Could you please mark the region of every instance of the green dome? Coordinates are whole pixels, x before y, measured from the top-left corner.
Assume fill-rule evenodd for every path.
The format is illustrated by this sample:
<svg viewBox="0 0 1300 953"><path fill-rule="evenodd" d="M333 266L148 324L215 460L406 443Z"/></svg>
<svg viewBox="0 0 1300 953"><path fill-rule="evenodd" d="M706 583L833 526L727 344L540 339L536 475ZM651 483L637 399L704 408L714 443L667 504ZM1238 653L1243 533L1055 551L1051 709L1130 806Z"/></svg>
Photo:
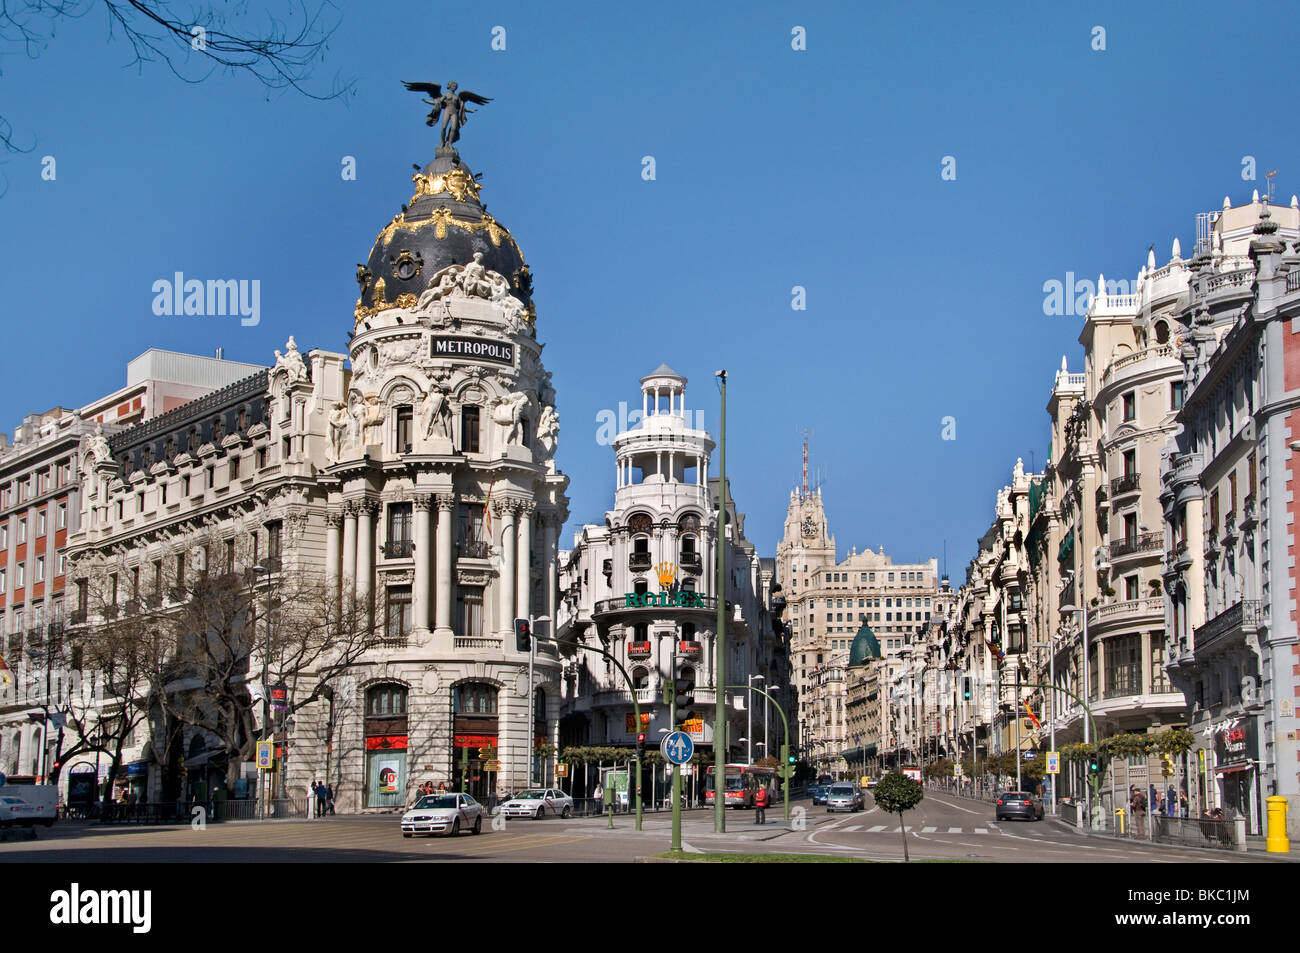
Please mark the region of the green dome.
<svg viewBox="0 0 1300 953"><path fill-rule="evenodd" d="M881 658L881 652L879 642L869 626L864 623L855 637L850 650L849 665L854 666L859 665L870 658Z"/></svg>

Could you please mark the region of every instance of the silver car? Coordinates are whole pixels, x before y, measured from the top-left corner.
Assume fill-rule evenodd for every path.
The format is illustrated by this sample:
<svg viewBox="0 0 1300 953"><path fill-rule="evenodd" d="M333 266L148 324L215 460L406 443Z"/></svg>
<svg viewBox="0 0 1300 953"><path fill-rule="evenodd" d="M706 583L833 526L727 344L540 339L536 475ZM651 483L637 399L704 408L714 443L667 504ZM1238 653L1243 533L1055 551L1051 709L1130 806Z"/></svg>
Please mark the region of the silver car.
<svg viewBox="0 0 1300 953"><path fill-rule="evenodd" d="M845 783L838 783L830 786L826 799L827 812L836 812L844 810L854 812L864 809L864 800L859 788L855 784Z"/></svg>
<svg viewBox="0 0 1300 953"><path fill-rule="evenodd" d="M471 795L458 793L446 793L422 796L401 818L401 827L404 838L418 833L455 835L468 828L475 835L481 833L484 809Z"/></svg>
<svg viewBox="0 0 1300 953"><path fill-rule="evenodd" d="M573 812L573 802L571 797L559 789L530 789L520 793L502 806L501 811L506 817L530 817L541 819L548 815L569 818Z"/></svg>

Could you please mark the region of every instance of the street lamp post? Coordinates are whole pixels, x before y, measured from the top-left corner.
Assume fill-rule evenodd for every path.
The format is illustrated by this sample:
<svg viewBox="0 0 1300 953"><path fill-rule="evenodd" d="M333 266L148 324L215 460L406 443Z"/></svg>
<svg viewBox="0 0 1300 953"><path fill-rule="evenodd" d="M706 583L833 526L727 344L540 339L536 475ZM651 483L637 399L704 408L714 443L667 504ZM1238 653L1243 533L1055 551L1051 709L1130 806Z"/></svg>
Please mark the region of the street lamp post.
<svg viewBox="0 0 1300 953"><path fill-rule="evenodd" d="M1056 751L1055 721L1056 715L1056 695L1054 671L1054 641L1032 643L1033 647L1040 648L1047 647L1049 654L1049 683L1052 687L1049 696L1050 719L1049 726L1050 741L1049 742L1050 750ZM1056 776L1051 776L1050 781L1050 811L1054 816L1056 813Z"/></svg>
<svg viewBox="0 0 1300 953"><path fill-rule="evenodd" d="M1090 662L1087 609L1068 604L1058 608L1061 613L1079 613L1082 618L1082 647L1083 651L1082 670L1084 706L1091 700L1090 681ZM1090 818L1094 824L1096 819L1092 801L1095 792L1089 778L1085 777L1085 787L1089 789L1088 805ZM1083 727L1085 744L1091 743L1090 724L1090 718L1085 717Z"/></svg>
<svg viewBox="0 0 1300 953"><path fill-rule="evenodd" d="M752 717L752 694L746 699L747 719L747 763L753 765L752 750L753 746L752 737L753 732ZM763 681L764 677L761 674L749 676L748 683L751 688L754 681Z"/></svg>
<svg viewBox="0 0 1300 953"><path fill-rule="evenodd" d="M259 739L264 739L270 727L270 702L269 659L271 648L271 569L268 559L267 563L260 563L253 566L254 575L266 575L267 585L265 640L262 663L261 683L262 691L262 721ZM264 820L266 814L266 799L274 797L275 767L268 773L269 791L266 797L262 797L261 814Z"/></svg>

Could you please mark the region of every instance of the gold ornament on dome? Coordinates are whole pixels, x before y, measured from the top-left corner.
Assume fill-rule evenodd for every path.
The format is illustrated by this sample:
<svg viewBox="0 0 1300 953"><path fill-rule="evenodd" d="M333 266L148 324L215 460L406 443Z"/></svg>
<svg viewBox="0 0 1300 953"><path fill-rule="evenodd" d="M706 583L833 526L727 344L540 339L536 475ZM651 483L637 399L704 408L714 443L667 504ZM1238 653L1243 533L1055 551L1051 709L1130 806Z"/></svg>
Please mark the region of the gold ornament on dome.
<svg viewBox="0 0 1300 953"><path fill-rule="evenodd" d="M416 186L416 190L411 200L411 204L421 196L435 196L448 193L458 201L464 201L467 196L477 200L482 186L475 181L471 175L462 169L456 168L438 175L428 177L422 173L415 174L412 179Z"/></svg>
<svg viewBox="0 0 1300 953"><path fill-rule="evenodd" d="M355 322L358 323L383 311L398 308L414 309L418 302L418 297L411 293L400 294L394 301L385 301L385 295L386 291L384 278L380 278L375 282L372 300L372 306L366 308L359 297L354 310Z"/></svg>
<svg viewBox="0 0 1300 953"><path fill-rule="evenodd" d="M415 231L432 226L435 230L435 237L440 240L446 238L447 228L451 226L470 232L485 230L494 246L500 247L503 238L508 239L522 261L523 255L512 235L491 216L484 213L479 221L464 220L454 217L450 209L443 207L433 211L429 218L413 222L407 221L404 213L398 213L376 238L376 244L390 242L396 232L400 230Z"/></svg>

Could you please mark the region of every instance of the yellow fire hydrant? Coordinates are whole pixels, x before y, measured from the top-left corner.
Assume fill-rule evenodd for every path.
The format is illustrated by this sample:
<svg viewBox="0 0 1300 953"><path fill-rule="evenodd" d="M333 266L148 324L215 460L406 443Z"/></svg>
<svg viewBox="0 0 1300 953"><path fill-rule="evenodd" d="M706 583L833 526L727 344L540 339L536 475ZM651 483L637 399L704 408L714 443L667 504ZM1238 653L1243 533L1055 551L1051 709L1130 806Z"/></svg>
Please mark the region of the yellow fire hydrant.
<svg viewBox="0 0 1300 953"><path fill-rule="evenodd" d="M1126 815L1125 809L1121 808L1114 811L1117 819L1117 833L1122 836L1126 833L1125 823Z"/></svg>
<svg viewBox="0 0 1300 953"><path fill-rule="evenodd" d="M1289 840L1287 836L1287 797L1274 795L1267 798L1268 832L1266 842L1266 852L1284 853L1289 852Z"/></svg>

